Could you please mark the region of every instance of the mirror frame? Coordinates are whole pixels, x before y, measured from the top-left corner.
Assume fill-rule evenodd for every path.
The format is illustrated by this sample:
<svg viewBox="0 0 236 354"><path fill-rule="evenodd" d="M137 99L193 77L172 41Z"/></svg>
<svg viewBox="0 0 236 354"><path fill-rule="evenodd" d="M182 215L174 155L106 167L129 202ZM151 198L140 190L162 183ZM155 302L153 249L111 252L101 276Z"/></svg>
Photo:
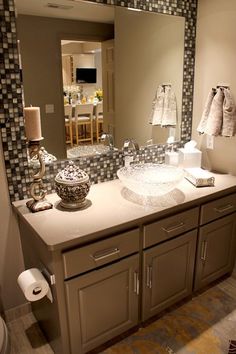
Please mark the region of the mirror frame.
<svg viewBox="0 0 236 354"><path fill-rule="evenodd" d="M0 49L2 54L0 75L1 89L0 100L1 104L0 113L0 125L2 145L9 189L10 200L12 201L29 198L28 188L32 180L31 175L31 170L28 165L27 152L27 145L25 134L23 112L23 101L21 80L17 42L16 19L14 0L1 1L0 10L2 16L1 25L2 40L0 44ZM154 12L168 15L185 17L184 59L183 78L181 132L181 139L180 144L183 144L191 139L193 100L194 76L195 52L196 23L197 9L197 0L192 0L189 4L189 0L166 0L164 5L163 0L156 0L152 3L147 0L140 0L129 2L129 0L86 0L90 2L113 6L133 7L145 11ZM53 182L55 175L59 169L64 168L66 160L58 161L51 165L46 166L46 173L44 182L46 190L50 193L54 192L53 186ZM96 182L113 179L117 169L123 164L123 152L113 152L110 156L113 173L109 172L105 178L101 179L97 177L92 179L92 182ZM107 165L106 158L101 156L82 158L79 159L80 167L90 171L92 164L93 166L92 172L94 175L98 161L102 163L105 170ZM156 150L157 155L163 153L166 145L157 145Z"/></svg>

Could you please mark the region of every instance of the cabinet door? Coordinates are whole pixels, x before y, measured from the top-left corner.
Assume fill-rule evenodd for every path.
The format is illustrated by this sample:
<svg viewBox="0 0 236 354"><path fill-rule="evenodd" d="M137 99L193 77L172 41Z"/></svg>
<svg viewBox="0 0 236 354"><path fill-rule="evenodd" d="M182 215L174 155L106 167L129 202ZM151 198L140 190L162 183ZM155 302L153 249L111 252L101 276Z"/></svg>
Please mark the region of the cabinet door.
<svg viewBox="0 0 236 354"><path fill-rule="evenodd" d="M71 350L71 354L77 354L84 353L94 348L134 326L138 323L138 306L139 282L138 278L139 262L139 255L134 255L117 263L110 265L87 274L73 279L66 282L68 316L70 332Z"/></svg>
<svg viewBox="0 0 236 354"><path fill-rule="evenodd" d="M235 222L236 214L231 215L210 223L200 228L197 256L196 268L195 283L194 290L197 290L205 286L214 280L227 273L233 269L235 257Z"/></svg>
<svg viewBox="0 0 236 354"><path fill-rule="evenodd" d="M197 233L197 230L194 230L173 240L169 241L145 251L144 252L144 260L143 267L144 271L143 282L143 292L142 315L142 319L145 320L156 314L183 298L192 293L193 273L195 257Z"/></svg>

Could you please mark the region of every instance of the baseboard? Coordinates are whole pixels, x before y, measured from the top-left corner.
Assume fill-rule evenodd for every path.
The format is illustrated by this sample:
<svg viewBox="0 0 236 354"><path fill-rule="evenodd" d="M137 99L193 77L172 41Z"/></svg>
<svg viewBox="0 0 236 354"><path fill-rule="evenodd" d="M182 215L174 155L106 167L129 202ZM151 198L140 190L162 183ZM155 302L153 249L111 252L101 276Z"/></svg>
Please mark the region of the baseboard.
<svg viewBox="0 0 236 354"><path fill-rule="evenodd" d="M4 312L4 318L6 322L9 322L18 319L18 318L23 316L31 312L32 311L31 307L31 303L29 302L24 304L23 304L13 308L9 309L5 311Z"/></svg>

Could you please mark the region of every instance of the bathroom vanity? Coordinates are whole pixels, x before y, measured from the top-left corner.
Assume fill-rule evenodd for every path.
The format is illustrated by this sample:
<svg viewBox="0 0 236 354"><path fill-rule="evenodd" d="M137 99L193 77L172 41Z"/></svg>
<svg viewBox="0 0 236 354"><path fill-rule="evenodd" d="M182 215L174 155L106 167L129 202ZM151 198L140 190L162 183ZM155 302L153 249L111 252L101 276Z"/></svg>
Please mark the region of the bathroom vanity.
<svg viewBox="0 0 236 354"><path fill-rule="evenodd" d="M93 185L88 196L88 207L81 210L71 211L62 209L59 205L60 198L54 193L46 197L54 205L53 209L33 214L26 208L25 201L14 202L14 209L18 213L22 244L26 268L38 267L51 284L54 302L45 299L32 303L33 310L55 353L66 354L78 354L85 353L132 328L138 327L145 321L182 299L201 289L223 275L231 272L234 265L236 249L236 177L228 175L215 175L215 187L196 188L189 182L185 180L179 184L178 188L167 195L152 200L151 205L142 205L139 198L135 204L119 180Z"/></svg>

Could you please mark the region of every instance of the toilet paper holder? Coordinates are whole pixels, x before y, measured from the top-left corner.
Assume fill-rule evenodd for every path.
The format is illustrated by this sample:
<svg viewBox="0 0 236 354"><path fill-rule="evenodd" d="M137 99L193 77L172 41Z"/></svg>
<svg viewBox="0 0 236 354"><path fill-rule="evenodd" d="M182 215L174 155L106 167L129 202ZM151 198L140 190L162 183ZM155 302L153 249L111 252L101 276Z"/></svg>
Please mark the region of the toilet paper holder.
<svg viewBox="0 0 236 354"><path fill-rule="evenodd" d="M55 285L56 281L55 279L55 275L50 273L44 266L40 267L40 270L44 277L45 277L49 284L49 289L47 295L46 295L49 300L50 300L52 304L53 302L53 297L50 285Z"/></svg>
<svg viewBox="0 0 236 354"><path fill-rule="evenodd" d="M40 300L45 296L49 299L52 304L53 298L51 287L55 282L55 276L50 274L45 267L41 267L37 268L35 267L27 269L20 273L17 279L18 284L20 287L24 295L28 301L32 302Z"/></svg>
<svg viewBox="0 0 236 354"><path fill-rule="evenodd" d="M50 285L54 285L56 284L55 275L50 273L43 265L42 267L40 267L41 272L45 277L49 283Z"/></svg>

